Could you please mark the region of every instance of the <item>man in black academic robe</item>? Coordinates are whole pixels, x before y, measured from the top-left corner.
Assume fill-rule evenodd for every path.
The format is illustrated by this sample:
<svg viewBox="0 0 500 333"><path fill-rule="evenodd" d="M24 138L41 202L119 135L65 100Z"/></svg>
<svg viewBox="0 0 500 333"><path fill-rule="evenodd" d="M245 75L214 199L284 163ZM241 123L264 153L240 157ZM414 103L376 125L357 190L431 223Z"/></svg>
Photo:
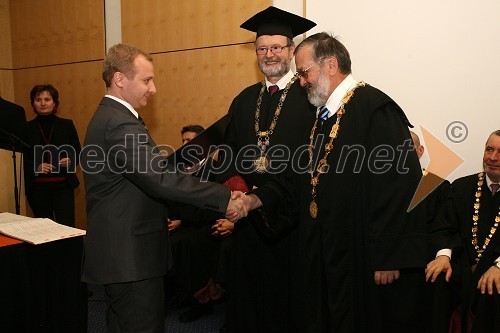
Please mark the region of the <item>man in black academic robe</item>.
<svg viewBox="0 0 500 333"><path fill-rule="evenodd" d="M450 283L456 314L461 312L461 320L455 315L453 322L454 327L461 327L463 332L468 328L472 327L472 332L496 332L500 330L500 263L500 235L496 233L500 218L500 195L498 191L492 193L492 184L500 183L500 129L490 135L486 144L483 159L483 172L460 178L452 182L452 191L446 203L442 213L438 217L433 236L436 249L452 249L451 262L448 255L438 255L428 266L427 276L435 279L442 271Z"/></svg>
<svg viewBox="0 0 500 333"><path fill-rule="evenodd" d="M302 145L306 145L310 129L314 121L314 108L307 100L307 95L290 69L294 48L293 37L312 28L315 23L273 7L269 7L243 23L241 27L258 33L255 45L259 66L266 78L262 81L246 88L233 100L229 110L231 118L227 134L227 144L232 150L231 170L225 175L240 174L250 189L255 186L260 186L277 174L288 168L293 155ZM302 304L292 301L292 292L299 292L296 280L298 267L295 263L298 253L296 230L285 228L280 231L259 228L254 216L237 221L233 234L231 266L229 266L226 314L227 331L240 333L249 332L292 332L294 325L293 320L300 320ZM265 164L255 165L257 158L264 156L270 163L266 168ZM264 149L260 149L257 132L268 134L260 136Z"/></svg>
<svg viewBox="0 0 500 333"><path fill-rule="evenodd" d="M323 120L317 119L311 144L313 171L319 163L327 163L321 174L315 171L298 176L287 174L255 190L256 196L249 195L249 206L256 208L263 204L270 224L292 222L297 216L300 239L298 245L304 253L301 257L303 277L306 283L303 304L303 321L289 332L421 332L424 326L422 319L425 255L427 245L425 220L419 208L406 213L421 176L421 169L416 155L412 150L407 118L399 106L389 97L378 89L354 80L351 74L349 53L340 42L326 33L311 35L296 48L296 62L302 86L306 87L309 99L318 109L318 116L323 117L324 104L327 108ZM332 143L331 149L328 155L324 153L326 143ZM337 135L331 133L335 132L336 121L338 126Z"/></svg>
<svg viewBox="0 0 500 333"><path fill-rule="evenodd" d="M450 182L427 170L423 169L423 176L419 184L418 190L413 200L417 200L418 204L423 211L429 236L438 228L435 221L445 202L451 190L451 186ZM422 309L426 314L427 331L432 332L447 332L450 324L451 304L451 297L449 289L443 276L432 283L428 282L426 286L426 304ZM419 159L423 156L425 149L416 133L410 131L411 136L415 150ZM436 252L431 241L428 243L428 262L435 258Z"/></svg>

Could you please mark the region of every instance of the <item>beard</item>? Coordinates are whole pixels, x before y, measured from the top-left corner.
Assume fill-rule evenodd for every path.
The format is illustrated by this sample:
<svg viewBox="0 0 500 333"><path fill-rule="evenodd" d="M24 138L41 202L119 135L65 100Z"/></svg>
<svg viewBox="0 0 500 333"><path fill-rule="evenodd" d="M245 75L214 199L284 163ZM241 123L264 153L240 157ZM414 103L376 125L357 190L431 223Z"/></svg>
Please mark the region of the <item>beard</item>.
<svg viewBox="0 0 500 333"><path fill-rule="evenodd" d="M267 78L280 78L286 75L290 69L290 59L281 59L277 57L275 58L265 59L261 60L258 64L261 71ZM278 64L267 65L266 63L271 61L279 61Z"/></svg>
<svg viewBox="0 0 500 333"><path fill-rule="evenodd" d="M323 106L326 102L328 98L328 93L330 86L330 82L326 75L321 71L318 79L314 85L308 83L306 86L308 97L309 102L314 106L319 107Z"/></svg>

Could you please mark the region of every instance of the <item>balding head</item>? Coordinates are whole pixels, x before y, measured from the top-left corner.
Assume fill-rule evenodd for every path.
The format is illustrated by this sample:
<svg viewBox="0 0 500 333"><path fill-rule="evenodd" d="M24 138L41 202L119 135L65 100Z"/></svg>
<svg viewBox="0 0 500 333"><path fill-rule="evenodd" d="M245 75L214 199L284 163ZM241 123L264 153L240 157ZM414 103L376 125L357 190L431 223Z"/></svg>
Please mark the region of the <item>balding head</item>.
<svg viewBox="0 0 500 333"><path fill-rule="evenodd" d="M419 159L421 158L425 150L424 146L421 145L420 140L417 134L412 131L410 131L411 137L413 141L415 150Z"/></svg>

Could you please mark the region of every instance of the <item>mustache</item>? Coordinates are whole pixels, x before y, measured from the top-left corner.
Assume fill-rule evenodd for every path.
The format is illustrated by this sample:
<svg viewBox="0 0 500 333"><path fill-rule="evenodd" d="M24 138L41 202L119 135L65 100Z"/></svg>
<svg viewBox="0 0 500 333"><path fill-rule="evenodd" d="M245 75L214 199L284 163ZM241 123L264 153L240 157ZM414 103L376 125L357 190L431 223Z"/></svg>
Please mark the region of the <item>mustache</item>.
<svg viewBox="0 0 500 333"><path fill-rule="evenodd" d="M281 60L278 58L267 58L263 61L266 65L270 62L278 62Z"/></svg>

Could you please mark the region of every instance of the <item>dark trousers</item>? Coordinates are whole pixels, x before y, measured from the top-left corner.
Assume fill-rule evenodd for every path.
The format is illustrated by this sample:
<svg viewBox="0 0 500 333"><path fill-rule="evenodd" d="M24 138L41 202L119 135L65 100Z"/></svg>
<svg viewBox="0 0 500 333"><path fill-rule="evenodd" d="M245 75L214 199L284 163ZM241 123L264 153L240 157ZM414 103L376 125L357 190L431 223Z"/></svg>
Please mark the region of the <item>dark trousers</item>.
<svg viewBox="0 0 500 333"><path fill-rule="evenodd" d="M65 180L60 182L49 183L34 183L32 188L28 194L27 193L28 202L36 218L49 218L61 224L73 227L75 226L75 216L74 191Z"/></svg>
<svg viewBox="0 0 500 333"><path fill-rule="evenodd" d="M138 332L145 333L164 333L164 283L163 276L155 278L132 282L124 283L108 284L104 285L106 293L108 306L106 317L107 327L107 332L112 333Z"/></svg>

